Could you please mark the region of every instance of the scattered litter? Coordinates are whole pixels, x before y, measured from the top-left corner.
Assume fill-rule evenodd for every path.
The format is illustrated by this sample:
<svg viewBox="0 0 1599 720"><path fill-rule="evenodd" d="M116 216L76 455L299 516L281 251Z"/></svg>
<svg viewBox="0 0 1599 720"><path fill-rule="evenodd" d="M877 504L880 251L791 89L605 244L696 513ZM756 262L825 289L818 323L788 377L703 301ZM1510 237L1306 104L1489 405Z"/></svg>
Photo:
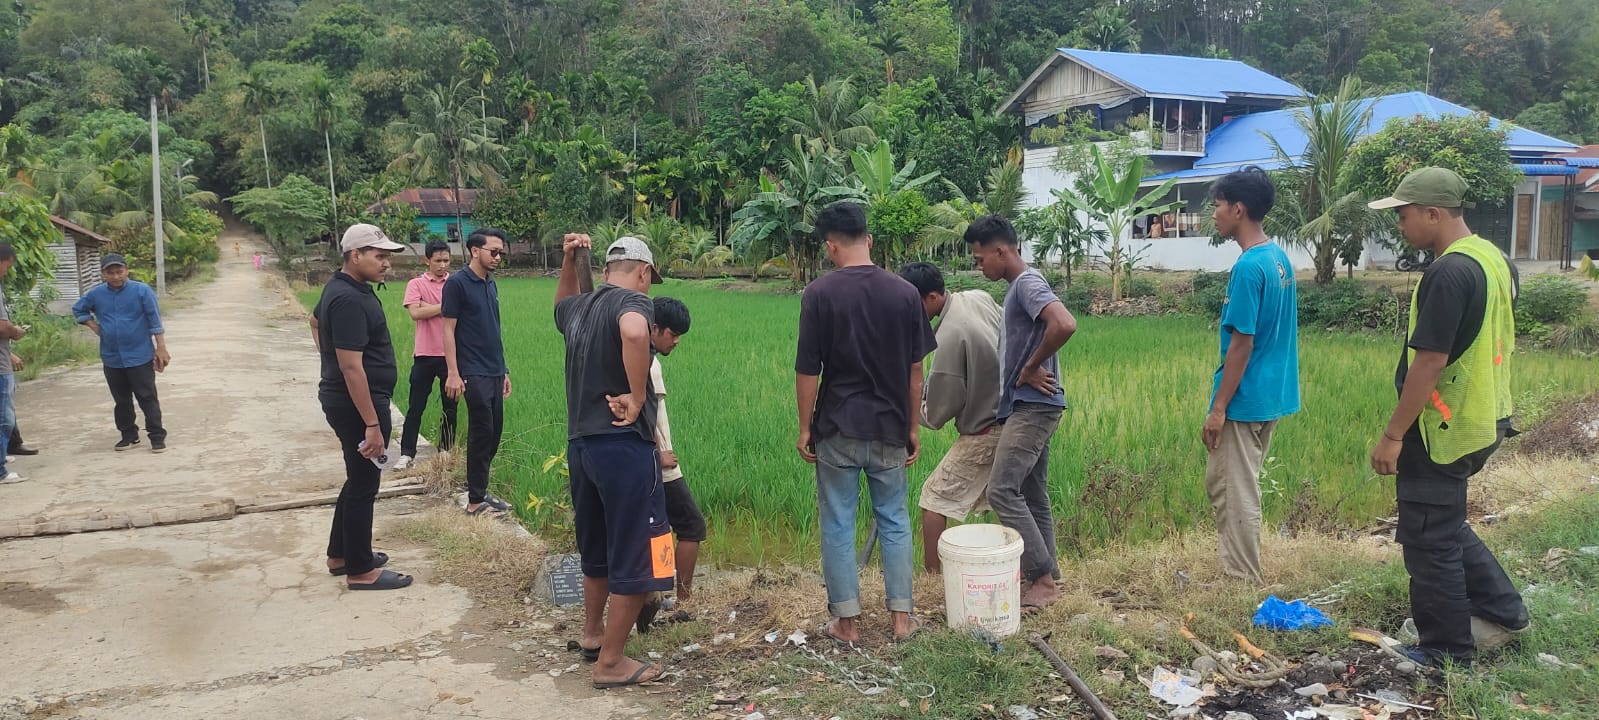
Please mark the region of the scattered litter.
<svg viewBox="0 0 1599 720"><path fill-rule="evenodd" d="M1219 665L1217 660L1207 655L1200 655L1191 662L1190 666L1194 671L1199 673L1203 677L1208 677L1219 670Z"/></svg>
<svg viewBox="0 0 1599 720"><path fill-rule="evenodd" d="M1328 720L1366 720L1371 717L1366 711L1359 707L1349 705L1327 704L1315 709L1321 718Z"/></svg>
<svg viewBox="0 0 1599 720"><path fill-rule="evenodd" d="M563 673L563 671L559 669L552 669L548 671L549 676L553 678L559 678Z"/></svg>
<svg viewBox="0 0 1599 720"><path fill-rule="evenodd" d="M1125 680L1125 673L1119 670L1103 669L1100 674L1103 680L1112 685L1121 685Z"/></svg>
<svg viewBox="0 0 1599 720"><path fill-rule="evenodd" d="M862 694L869 696L877 695L886 692L887 688L882 686L874 686L862 691Z"/></svg>
<svg viewBox="0 0 1599 720"><path fill-rule="evenodd" d="M735 609L729 613L728 620L730 623L736 621L738 613Z"/></svg>
<svg viewBox="0 0 1599 720"><path fill-rule="evenodd" d="M1406 618L1396 638L1402 643L1414 645L1420 643L1419 633L1417 629L1413 618Z"/></svg>
<svg viewBox="0 0 1599 720"><path fill-rule="evenodd" d="M787 637L788 643L798 646L803 646L807 644L807 635L803 630L797 629Z"/></svg>
<svg viewBox="0 0 1599 720"><path fill-rule="evenodd" d="M1285 720L1315 720L1318 714L1316 710L1312 709L1305 709L1292 712L1284 711Z"/></svg>
<svg viewBox="0 0 1599 720"><path fill-rule="evenodd" d="M1329 694L1329 689L1324 683L1316 683L1314 684L1298 688L1294 692L1302 697L1311 698L1319 696L1325 696Z"/></svg>
<svg viewBox="0 0 1599 720"><path fill-rule="evenodd" d="M1539 653L1536 658L1539 664L1552 669L1570 669L1574 670L1581 669L1580 666L1566 662L1556 656L1546 653Z"/></svg>
<svg viewBox="0 0 1599 720"><path fill-rule="evenodd" d="M1321 611L1309 606L1302 600L1286 603L1272 594L1261 605L1254 616L1253 621L1255 625L1276 630L1296 630L1333 625L1332 621Z"/></svg>
<svg viewBox="0 0 1599 720"><path fill-rule="evenodd" d="M735 640L737 636L735 633L724 633L716 635L713 639L713 646L719 646L727 642Z"/></svg>
<svg viewBox="0 0 1599 720"><path fill-rule="evenodd" d="M1434 711L1433 707L1410 703L1400 694L1391 690L1379 690L1372 694L1357 693L1358 697L1381 702L1391 710L1397 712L1402 712L1406 709L1416 709L1428 711Z"/></svg>
<svg viewBox="0 0 1599 720"><path fill-rule="evenodd" d="M743 720L765 720L766 716L760 712L753 712L746 715Z"/></svg>
<svg viewBox="0 0 1599 720"><path fill-rule="evenodd" d="M765 642L769 644L775 643L781 635L780 630L772 630L765 635L764 638Z"/></svg>
<svg viewBox="0 0 1599 720"><path fill-rule="evenodd" d="M1201 718L1198 706L1186 706L1173 709L1167 716L1173 720L1183 720L1191 718Z"/></svg>
<svg viewBox="0 0 1599 720"><path fill-rule="evenodd" d="M776 687L769 687L756 694L756 697L763 697L772 695L776 695L780 690Z"/></svg>
<svg viewBox="0 0 1599 720"><path fill-rule="evenodd" d="M1579 548L1578 552L1581 554L1591 556L1599 556L1599 546L1585 546Z"/></svg>
<svg viewBox="0 0 1599 720"><path fill-rule="evenodd" d="M1149 689L1150 695L1162 700L1171 705L1182 707L1196 704L1203 695L1203 691L1188 680L1163 666L1157 666L1153 671Z"/></svg>
<svg viewBox="0 0 1599 720"><path fill-rule="evenodd" d="M1248 713L1235 711L1231 711L1224 715L1222 720L1258 720L1254 716Z"/></svg>
<svg viewBox="0 0 1599 720"><path fill-rule="evenodd" d="M663 655L661 653L654 651L649 651L647 654L650 659L655 660L663 659Z"/></svg>
<svg viewBox="0 0 1599 720"><path fill-rule="evenodd" d="M1130 656L1125 652L1117 648L1105 645L1101 645L1094 648L1095 655L1101 658L1112 659L1128 659Z"/></svg>
<svg viewBox="0 0 1599 720"><path fill-rule="evenodd" d="M682 653L689 654L699 652L703 650L703 646L698 643L692 643L694 644L687 645L680 649Z"/></svg>
<svg viewBox="0 0 1599 720"><path fill-rule="evenodd" d="M1038 720L1039 715L1028 707L1021 705L1012 705L1007 708L1007 715L1014 720Z"/></svg>

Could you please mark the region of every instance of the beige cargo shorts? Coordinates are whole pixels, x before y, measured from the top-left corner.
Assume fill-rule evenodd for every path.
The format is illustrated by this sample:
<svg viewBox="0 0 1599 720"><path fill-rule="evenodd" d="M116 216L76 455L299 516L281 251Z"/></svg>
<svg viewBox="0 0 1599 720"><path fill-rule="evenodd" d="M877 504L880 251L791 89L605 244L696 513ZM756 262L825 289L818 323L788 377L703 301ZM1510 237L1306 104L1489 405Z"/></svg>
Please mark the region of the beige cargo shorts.
<svg viewBox="0 0 1599 720"><path fill-rule="evenodd" d="M963 435L958 438L923 485L919 502L920 508L957 521L963 521L973 512L988 510L987 491L1000 434L996 425L990 432L978 435Z"/></svg>

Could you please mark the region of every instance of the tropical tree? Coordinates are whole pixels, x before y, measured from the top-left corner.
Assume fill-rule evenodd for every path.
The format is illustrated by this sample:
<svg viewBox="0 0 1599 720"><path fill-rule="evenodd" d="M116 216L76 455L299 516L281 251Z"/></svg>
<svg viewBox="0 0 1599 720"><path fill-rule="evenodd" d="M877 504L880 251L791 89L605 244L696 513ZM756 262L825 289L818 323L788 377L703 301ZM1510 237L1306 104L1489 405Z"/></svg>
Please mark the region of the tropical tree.
<svg viewBox="0 0 1599 720"><path fill-rule="evenodd" d="M267 188L272 188L272 180L265 124L265 116L275 108L282 98L282 94L260 68L252 68L248 79L239 84L244 93L243 100L245 110L257 117L260 136Z"/></svg>
<svg viewBox="0 0 1599 720"><path fill-rule="evenodd" d="M10 243L16 253L16 260L4 285L7 299L13 303L21 302L39 282L48 282L53 272L55 257L48 247L58 241L59 233L50 220L51 213L38 201L12 193L0 193L0 242Z"/></svg>
<svg viewBox="0 0 1599 720"><path fill-rule="evenodd" d="M871 40L871 46L883 54L885 59L885 68L886 84L894 85L894 58L907 50L902 34L895 30L886 29Z"/></svg>
<svg viewBox="0 0 1599 720"><path fill-rule="evenodd" d="M548 95L537 88L536 84L524 76L517 76L507 82L505 102L507 106L522 122L521 136L527 136L532 124L537 118L540 107L548 100Z"/></svg>
<svg viewBox="0 0 1599 720"><path fill-rule="evenodd" d="M1095 50L1135 53L1139 51L1138 33L1132 20L1125 16L1121 8L1116 6L1100 6L1094 8L1089 15L1086 31L1088 42Z"/></svg>
<svg viewBox="0 0 1599 720"><path fill-rule="evenodd" d="M835 78L818 86L813 75L804 80L801 102L786 119L788 130L820 144L825 151L849 150L873 145L878 141L871 124L878 110L872 100L861 93L850 78Z"/></svg>
<svg viewBox="0 0 1599 720"><path fill-rule="evenodd" d="M214 22L207 16L199 16L186 19L185 25L196 48L200 51L202 67L203 88L209 91L211 84L211 73L209 68L208 53L212 43L216 27Z"/></svg>
<svg viewBox="0 0 1599 720"><path fill-rule="evenodd" d="M965 230L976 217L991 213L1018 219L1027 194L1022 181L1021 156L1018 150L1007 153L1006 160L990 169L984 179L981 193L973 200L957 185L945 177L944 186L952 198L929 207L927 222L911 250L922 257L942 256L947 259L960 255L963 247Z"/></svg>
<svg viewBox="0 0 1599 720"><path fill-rule="evenodd" d="M480 38L463 45L460 68L476 78L478 83L480 107L484 135L489 133L486 109L486 88L492 81L500 62L498 54L493 45L486 39Z"/></svg>
<svg viewBox="0 0 1599 720"><path fill-rule="evenodd" d="M1016 221L1017 232L1030 241L1034 259L1044 263L1051 257L1056 258L1065 276L1067 286L1071 286L1074 269L1085 259L1090 248L1104 245L1109 238L1105 228L1094 226L1069 203L1057 199L1052 203L1022 211Z"/></svg>
<svg viewBox="0 0 1599 720"><path fill-rule="evenodd" d="M1306 138L1305 150L1297 160L1271 135L1266 138L1284 169L1277 172L1280 182L1298 194L1288 201L1300 221L1298 227L1287 227L1283 237L1307 249L1313 257L1316 283L1329 283L1336 277L1336 262L1361 243L1369 218L1364 196L1358 189L1352 169L1356 146L1371 117L1371 103L1360 100L1361 84L1356 77L1345 79L1331 99L1325 102L1311 102L1293 111L1293 118Z"/></svg>
<svg viewBox="0 0 1599 720"><path fill-rule="evenodd" d="M337 100L335 84L324 74L318 73L310 78L303 91L316 124L323 134L326 156L328 189L331 212L331 221L335 234L338 232L337 197L335 186L333 158L331 148L331 129L334 124Z"/></svg>
<svg viewBox="0 0 1599 720"><path fill-rule="evenodd" d="M1167 195L1175 184L1175 179L1169 180L1147 193L1140 195L1139 188L1144 177L1147 158L1142 155L1132 156L1121 172L1095 146L1091 146L1092 170L1078 177L1074 191L1054 190L1055 198L1104 226L1107 240L1106 255L1112 278L1112 301L1120 301L1123 275L1130 278L1133 264L1123 238L1135 218L1143 215L1164 213L1183 207L1183 202L1158 203L1157 200Z"/></svg>
<svg viewBox="0 0 1599 720"><path fill-rule="evenodd" d="M753 281L758 279L762 265L796 245L798 236L814 232L814 226L804 223L804 214L802 202L789 193L770 176L762 174L757 193L732 215L733 224L729 239L735 253L751 264ZM795 267L795 284L804 284L800 271Z"/></svg>
<svg viewBox="0 0 1599 720"><path fill-rule="evenodd" d="M495 186L500 182L499 164L505 151L487 132L503 123L503 119L492 117L484 118L482 126L465 105L470 96L464 81L457 81L448 86L436 86L408 99L410 116L391 125L391 135L396 139L399 154L389 166L391 170L408 174L414 181L449 181L455 203L458 229L464 227L460 205L460 191L465 181L477 180L486 185Z"/></svg>
<svg viewBox="0 0 1599 720"><path fill-rule="evenodd" d="M298 174L289 174L277 188L252 188L229 198L229 202L240 218L262 229L284 264L303 254L306 240L317 236L326 228L332 209L315 183Z"/></svg>
<svg viewBox="0 0 1599 720"><path fill-rule="evenodd" d="M795 135L784 151L785 156L781 181L767 174L762 175L757 192L732 217L734 224L729 240L735 252L755 266L757 278L762 265L785 253L796 287L805 285L818 272L820 240L814 236L814 219L823 206L838 200L865 201L858 189L841 184L841 173L826 153Z"/></svg>
<svg viewBox="0 0 1599 720"><path fill-rule="evenodd" d="M939 178L940 174L936 171L916 177L917 160L908 159L902 168L897 168L893 153L887 140L879 140L871 150L858 149L850 152L850 159L857 185L869 200L875 202L897 193L917 190Z"/></svg>

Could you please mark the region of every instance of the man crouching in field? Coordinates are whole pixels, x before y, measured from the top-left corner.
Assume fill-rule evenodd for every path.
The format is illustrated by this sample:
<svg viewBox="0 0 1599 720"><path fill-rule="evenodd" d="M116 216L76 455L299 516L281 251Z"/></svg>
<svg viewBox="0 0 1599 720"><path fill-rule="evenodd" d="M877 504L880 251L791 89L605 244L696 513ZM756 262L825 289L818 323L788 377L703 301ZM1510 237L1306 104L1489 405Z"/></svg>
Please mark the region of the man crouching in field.
<svg viewBox="0 0 1599 720"><path fill-rule="evenodd" d="M580 643L586 656L598 659L591 678L595 689L621 687L655 680L664 672L659 666L625 657L623 647L649 594L672 589L675 563L655 440L656 407L649 394L650 349L654 307L647 294L651 284L661 282L648 246L632 236L620 238L607 249L604 282L588 293L581 293L578 257L591 251L588 235L569 234L564 237L563 265L556 295L555 324L566 340L565 368L569 446L567 452L576 537L584 576L585 623Z"/></svg>
<svg viewBox="0 0 1599 720"><path fill-rule="evenodd" d="M1296 287L1293 267L1286 253L1264 233L1261 223L1275 202L1275 187L1264 171L1252 167L1223 176L1212 185L1211 193L1215 206L1213 217L1218 236L1234 239L1242 252L1232 269L1220 321L1221 364L1214 373L1212 406L1202 426L1202 440L1208 453L1205 482L1216 517L1220 569L1225 575L1264 585L1260 558L1261 506L1260 473L1278 420L1300 410L1298 363Z"/></svg>
<svg viewBox="0 0 1599 720"><path fill-rule="evenodd" d="M919 290L927 320L938 319L935 339L941 351L935 354L927 379L921 409L921 423L934 431L954 419L959 436L924 484L919 502L922 511L924 568L929 574L942 572L937 546L949 518L961 523L974 511L987 508L986 495L999 436L996 419L1000 382L999 345L1002 321L1001 309L985 290L947 293L941 272L931 263L919 262L904 265L899 274Z"/></svg>
<svg viewBox="0 0 1599 720"><path fill-rule="evenodd" d="M887 602L896 639L909 638L921 625L911 614L913 561L906 467L917 459L920 448L918 421L923 379L922 360L936 345L915 287L873 263L865 212L857 203L837 202L824 208L815 222L816 233L824 239L827 254L838 269L811 283L802 296L796 364L796 388L799 428L797 448L803 460L815 464L823 571L833 621L822 631L836 642L852 644L860 640L857 618L862 614L854 539L861 473L865 473L879 534Z"/></svg>

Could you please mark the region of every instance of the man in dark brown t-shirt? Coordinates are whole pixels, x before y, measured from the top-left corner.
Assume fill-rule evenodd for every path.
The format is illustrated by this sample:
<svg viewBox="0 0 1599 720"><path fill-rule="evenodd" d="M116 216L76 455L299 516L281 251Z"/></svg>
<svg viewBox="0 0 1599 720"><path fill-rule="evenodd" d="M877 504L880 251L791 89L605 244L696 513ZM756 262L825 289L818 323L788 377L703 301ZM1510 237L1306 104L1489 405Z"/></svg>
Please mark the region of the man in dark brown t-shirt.
<svg viewBox="0 0 1599 720"><path fill-rule="evenodd" d="M919 292L906 280L873 264L865 213L857 203L839 202L824 208L816 221L816 232L825 240L827 253L838 269L812 283L803 294L796 363L799 422L798 452L816 468L823 569L833 621L823 632L844 644L859 641L856 620L861 613L854 535L861 473L866 475L882 553L888 609L892 616L896 639L914 635L920 624L912 616L912 549L906 469L919 455L918 417L922 391L922 360L937 344L925 318Z"/></svg>

